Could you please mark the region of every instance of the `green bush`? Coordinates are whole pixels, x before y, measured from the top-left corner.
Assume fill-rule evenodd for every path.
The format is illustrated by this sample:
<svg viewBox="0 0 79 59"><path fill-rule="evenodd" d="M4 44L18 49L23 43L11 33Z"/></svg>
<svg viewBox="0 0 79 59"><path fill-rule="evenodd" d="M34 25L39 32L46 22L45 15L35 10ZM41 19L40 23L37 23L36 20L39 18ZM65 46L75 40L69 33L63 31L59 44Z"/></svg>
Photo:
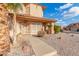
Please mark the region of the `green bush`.
<svg viewBox="0 0 79 59"><path fill-rule="evenodd" d="M59 25L55 25L54 28L55 33L59 33L61 31L61 27Z"/></svg>

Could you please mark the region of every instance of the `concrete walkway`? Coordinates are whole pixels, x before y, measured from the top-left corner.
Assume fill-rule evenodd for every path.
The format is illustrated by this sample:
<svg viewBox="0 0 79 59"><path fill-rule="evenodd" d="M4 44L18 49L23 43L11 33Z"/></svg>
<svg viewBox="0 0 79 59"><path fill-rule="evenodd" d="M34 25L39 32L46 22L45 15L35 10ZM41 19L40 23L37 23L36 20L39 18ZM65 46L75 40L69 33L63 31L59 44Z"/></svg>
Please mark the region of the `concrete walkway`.
<svg viewBox="0 0 79 59"><path fill-rule="evenodd" d="M35 37L30 35L26 35L26 34L22 35L17 39L17 43L15 44L14 47L11 48L11 52L8 54L9 56L28 56L28 54L31 56L35 56L36 55L36 56L54 56L57 55L57 51L52 47L46 43L38 38L38 37ZM21 42L24 41L27 42L31 46L31 48L34 51L31 53L31 51L27 51L28 52L22 53L21 47L23 46L24 43ZM30 52L32 55L30 55ZM27 41L28 41L28 42ZM26 49L27 50L27 49Z"/></svg>
<svg viewBox="0 0 79 59"><path fill-rule="evenodd" d="M38 38L36 37L30 36L29 41L35 54L35 55L40 56L53 56L57 55L57 51L52 47Z"/></svg>

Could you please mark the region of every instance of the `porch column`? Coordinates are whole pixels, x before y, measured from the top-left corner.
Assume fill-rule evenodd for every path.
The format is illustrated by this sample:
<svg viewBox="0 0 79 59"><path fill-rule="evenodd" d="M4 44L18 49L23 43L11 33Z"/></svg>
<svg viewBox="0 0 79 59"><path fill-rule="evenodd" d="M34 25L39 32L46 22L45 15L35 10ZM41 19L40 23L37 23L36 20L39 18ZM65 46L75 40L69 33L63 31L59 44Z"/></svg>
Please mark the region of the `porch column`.
<svg viewBox="0 0 79 59"><path fill-rule="evenodd" d="M49 23L48 30L48 34L54 34L54 23Z"/></svg>
<svg viewBox="0 0 79 59"><path fill-rule="evenodd" d="M54 23L51 23L52 27L51 28L51 33L54 34Z"/></svg>
<svg viewBox="0 0 79 59"><path fill-rule="evenodd" d="M31 34L31 29L32 31L31 27L32 23L30 22L28 22L28 27L27 31L28 29L28 34Z"/></svg>
<svg viewBox="0 0 79 59"><path fill-rule="evenodd" d="M43 23L42 26L42 30L46 32L46 23Z"/></svg>

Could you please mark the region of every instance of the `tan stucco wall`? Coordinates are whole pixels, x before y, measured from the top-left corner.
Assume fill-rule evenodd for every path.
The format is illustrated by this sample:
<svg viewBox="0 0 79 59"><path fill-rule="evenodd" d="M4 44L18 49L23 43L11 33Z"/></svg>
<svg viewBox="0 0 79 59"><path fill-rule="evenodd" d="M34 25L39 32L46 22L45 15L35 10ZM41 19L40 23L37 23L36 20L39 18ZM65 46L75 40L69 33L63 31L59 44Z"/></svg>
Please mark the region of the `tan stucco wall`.
<svg viewBox="0 0 79 59"><path fill-rule="evenodd" d="M33 4L30 4L30 15L33 16L39 17L43 17L43 11L41 6Z"/></svg>
<svg viewBox="0 0 79 59"><path fill-rule="evenodd" d="M19 24L17 21L16 28L16 35L20 33L25 34L38 34L36 33L42 29L42 24L40 23L34 23L27 25L27 23L25 27L23 24Z"/></svg>
<svg viewBox="0 0 79 59"><path fill-rule="evenodd" d="M23 34L37 34L39 30L40 32L42 29L43 28L41 23L33 23L26 26L25 26L21 24L17 23L16 28L16 34L22 33ZM52 23L52 34L54 34L54 23Z"/></svg>
<svg viewBox="0 0 79 59"><path fill-rule="evenodd" d="M40 23L32 23L31 26L31 34L37 34L39 30L40 32L42 28L42 24Z"/></svg>
<svg viewBox="0 0 79 59"><path fill-rule="evenodd" d="M20 33L21 29L20 31L20 25L17 21L16 26L16 35Z"/></svg>
<svg viewBox="0 0 79 59"><path fill-rule="evenodd" d="M16 25L16 35L20 33L26 33L27 27L17 22Z"/></svg>
<svg viewBox="0 0 79 59"><path fill-rule="evenodd" d="M54 34L54 23L52 23L52 34Z"/></svg>
<svg viewBox="0 0 79 59"><path fill-rule="evenodd" d="M41 6L39 5L33 4L29 4L26 6L25 7L22 3L22 10L20 9L17 10L17 13L20 14L26 14L32 16L39 17L43 17L43 11Z"/></svg>

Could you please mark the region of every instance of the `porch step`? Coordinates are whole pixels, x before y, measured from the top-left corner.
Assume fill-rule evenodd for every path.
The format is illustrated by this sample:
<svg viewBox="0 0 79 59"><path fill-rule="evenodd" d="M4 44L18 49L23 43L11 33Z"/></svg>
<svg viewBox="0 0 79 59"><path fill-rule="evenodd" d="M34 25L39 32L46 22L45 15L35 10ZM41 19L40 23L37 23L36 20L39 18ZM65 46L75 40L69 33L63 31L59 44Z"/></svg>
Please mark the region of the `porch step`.
<svg viewBox="0 0 79 59"><path fill-rule="evenodd" d="M34 51L35 55L40 56L56 56L57 55L57 51L52 47L38 38L34 37L31 37L29 40L32 47Z"/></svg>

